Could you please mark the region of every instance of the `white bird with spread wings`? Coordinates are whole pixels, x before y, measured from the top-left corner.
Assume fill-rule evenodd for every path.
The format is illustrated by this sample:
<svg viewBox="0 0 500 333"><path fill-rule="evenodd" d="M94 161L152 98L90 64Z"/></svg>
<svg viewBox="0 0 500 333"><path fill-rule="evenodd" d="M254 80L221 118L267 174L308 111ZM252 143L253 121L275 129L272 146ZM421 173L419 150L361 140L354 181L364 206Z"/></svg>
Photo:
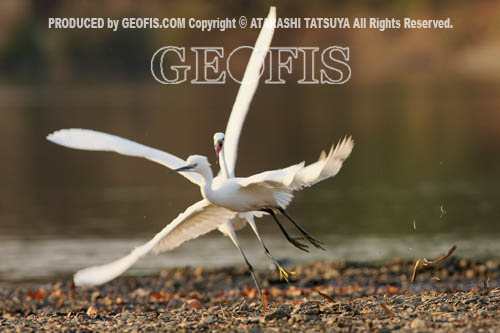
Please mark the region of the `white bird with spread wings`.
<svg viewBox="0 0 500 333"><path fill-rule="evenodd" d="M249 222L268 255L279 269L282 277L288 279L289 272L278 264L277 260L272 256L262 240L255 225L253 213L241 214L229 214L223 210L209 208L207 202L203 200L194 204L181 214L150 241L142 246L138 247L127 256L109 264L86 268L76 273L74 279L76 285L97 285L107 282L120 275L142 257L151 251L158 253L172 249L189 240L204 234L218 227L221 232L230 237L241 253L250 270L256 286L260 290L254 271L240 245L235 233L235 227L239 229ZM184 165L185 161L171 154L116 136L96 131L80 129L67 129L54 132L47 136L48 140L63 146L76 149L100 151L111 151L125 155L145 158L170 168L176 168ZM235 156L230 158L235 162L238 142L242 127L249 109L250 103L257 88L262 67L272 39L274 31L273 25L265 25L260 33L252 53L236 98L226 130L229 134L226 146ZM198 175L190 173L182 173L187 179L196 184L200 184L202 178ZM195 227L206 214L207 222L202 230ZM272 21L276 16L276 7L271 7L268 17ZM214 217L219 223L214 227L209 218ZM261 212L255 212L255 216L263 216ZM182 237L176 234L183 233Z"/></svg>
<svg viewBox="0 0 500 333"><path fill-rule="evenodd" d="M67 147L86 150L112 151L125 155L146 158L179 172L192 182L200 186L204 199L191 206L170 223L151 240L145 244L136 248L128 255L111 263L87 268L77 272L74 277L75 286L97 285L110 281L123 273L139 259L152 251L157 253L170 250L189 240L197 237L217 228L232 239L247 263L257 288L261 292L252 267L248 261L236 237L235 228L239 228L249 222L268 255L280 270L281 276L287 279L289 272L282 268L270 253L260 237L253 218L267 212L274 218L289 241L302 250L307 250L307 246L295 238L290 237L276 217L276 213L282 213L295 224L303 234L314 246L322 248L321 243L306 232L286 213L285 209L293 197L292 192L314 184L322 180L336 175L353 148L353 141L348 137L331 149L328 155L323 153L317 162L305 167L303 163L279 170L269 171L245 178L234 178L234 169L237 156L237 148L241 130L253 96L257 87L261 68L272 38L273 30L272 25L264 25L251 56L226 129L226 138L222 137L222 144L218 133L214 139L215 147L220 161L222 174L214 178L207 160L201 156L191 156L185 161L173 155L114 135L83 129L70 129L57 131L47 137L51 141ZM272 6L268 18L275 18L275 10Z"/></svg>

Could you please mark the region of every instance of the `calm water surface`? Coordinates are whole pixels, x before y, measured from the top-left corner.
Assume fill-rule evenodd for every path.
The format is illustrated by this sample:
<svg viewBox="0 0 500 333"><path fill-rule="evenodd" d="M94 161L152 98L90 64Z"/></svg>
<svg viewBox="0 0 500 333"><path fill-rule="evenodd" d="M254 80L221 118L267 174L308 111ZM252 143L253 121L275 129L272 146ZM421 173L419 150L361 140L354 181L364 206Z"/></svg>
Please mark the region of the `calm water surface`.
<svg viewBox="0 0 500 333"><path fill-rule="evenodd" d="M376 261L396 257L436 256L457 243L459 256L499 257L500 220L500 96L496 84L463 82L419 83L396 82L365 86L260 86L241 137L237 174L243 176L274 168L280 168L302 160L314 161L321 151L348 133L356 140L355 149L338 176L297 194L288 211L307 229L327 244L327 252L313 250L308 255L288 244L270 218L261 219L259 226L271 250L277 257L299 262L318 259ZM80 84L76 86L3 86L0 92L2 174L0 188L0 281L45 280L70 276L76 269L116 259L150 238L200 197L198 189L181 177L169 174L165 168L148 161L110 153L77 151L57 146L45 140L46 134L61 128L77 127L95 129L119 135L185 157L194 153L207 155L215 166L211 139L214 132L224 129L237 89L237 85L164 87L152 84L125 84L91 85ZM243 265L239 254L229 240L214 232L161 256L151 256L138 263L128 274L143 274L167 267L187 265ZM240 232L243 245L256 266L266 267L269 263L249 229Z"/></svg>

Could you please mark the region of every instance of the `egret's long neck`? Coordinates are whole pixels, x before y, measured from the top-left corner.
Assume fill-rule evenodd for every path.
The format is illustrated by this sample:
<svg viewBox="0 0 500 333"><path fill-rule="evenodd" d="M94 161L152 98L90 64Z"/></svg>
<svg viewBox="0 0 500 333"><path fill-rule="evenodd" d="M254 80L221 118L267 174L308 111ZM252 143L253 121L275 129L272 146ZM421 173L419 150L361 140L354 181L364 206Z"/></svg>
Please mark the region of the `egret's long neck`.
<svg viewBox="0 0 500 333"><path fill-rule="evenodd" d="M227 166L225 156L225 150L224 146L223 146L219 154L219 162L224 179L226 179L230 178L229 172Z"/></svg>
<svg viewBox="0 0 500 333"><path fill-rule="evenodd" d="M210 201L210 197L213 193L212 186L213 178L213 174L211 169L210 166L207 166L201 170L199 172L202 177L202 182L200 187L201 189L202 196L206 199Z"/></svg>

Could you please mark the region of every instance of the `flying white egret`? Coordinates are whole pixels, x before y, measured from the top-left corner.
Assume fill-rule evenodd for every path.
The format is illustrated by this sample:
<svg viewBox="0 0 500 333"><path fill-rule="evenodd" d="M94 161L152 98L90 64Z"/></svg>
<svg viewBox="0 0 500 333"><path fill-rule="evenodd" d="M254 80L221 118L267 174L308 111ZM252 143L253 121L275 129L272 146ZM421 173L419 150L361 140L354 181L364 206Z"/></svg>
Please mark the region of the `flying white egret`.
<svg viewBox="0 0 500 333"><path fill-rule="evenodd" d="M77 149L103 151L111 151L130 156L143 157L171 168L176 168L185 163L182 159L162 151L136 143L130 140L97 131L78 129L68 129L54 132L46 138L53 142L68 147ZM76 273L74 279L76 285L94 285L104 283L118 276L139 259L150 251L160 252L175 248L183 242L172 238L171 233L190 225L193 211L197 213L196 217L203 216L204 206L203 200L191 206L149 242L133 251L130 255L109 264L87 268ZM231 152L230 157L232 161L236 161L237 147L241 130L253 96L257 88L262 66L270 45L274 31L274 25L264 25L256 42L244 75L241 86L238 92L226 130L229 139L226 145ZM262 216L261 212L252 212L238 215L224 224L219 226L219 230L229 237L238 248L248 266L257 289L260 290L255 274L239 243L235 233L235 224L237 229L242 228L248 221L267 253L279 269L280 275L288 281L288 271L279 265L266 248L256 228L254 216ZM213 229L207 228L202 232L193 230L191 235L185 234L184 241L197 237ZM182 174L192 182L197 184L202 180L196 175L184 173ZM272 6L267 19L272 19L276 17L276 8ZM232 172L234 176L234 162Z"/></svg>
<svg viewBox="0 0 500 333"><path fill-rule="evenodd" d="M201 176L202 180L200 187L202 197L217 206L224 207L233 211L242 212L262 211L270 214L278 225L288 240L297 247L306 250L303 244L290 236L278 220L275 211L280 213L287 217L314 246L322 248L321 243L308 233L289 216L285 209L293 198L292 192L311 186L325 179L335 176L340 170L344 161L348 158L355 144L350 137L346 137L336 145L332 145L328 155L323 151L318 161L307 166L302 162L283 169L268 171L244 178L238 177L226 179L222 182L215 182L209 162L205 156L193 155L186 160L186 165L173 170L170 172L184 172L188 171Z"/></svg>
<svg viewBox="0 0 500 333"><path fill-rule="evenodd" d="M294 242L278 221L273 209L276 209L289 218L284 210L293 198L292 191L307 187L327 178L335 176L339 171L343 162L349 155L353 147L353 141L348 137L332 148L327 156L323 151L318 161L306 167L303 162L284 169L264 172L247 178L232 178L219 182L218 188L211 188L215 184L212 171L205 156L192 155L185 161L170 154L112 135L88 130L70 129L56 132L48 136L49 140L68 147L89 150L107 150L119 152L126 155L144 157L169 167L200 186L204 199L191 206L145 244L134 249L129 255L107 264L82 269L74 275L75 286L99 285L107 282L122 274L138 260L151 251L157 253L172 250L186 241L207 233L235 217L240 212L247 212L262 210L272 215L289 241ZM296 224L299 229L311 242L316 241Z"/></svg>

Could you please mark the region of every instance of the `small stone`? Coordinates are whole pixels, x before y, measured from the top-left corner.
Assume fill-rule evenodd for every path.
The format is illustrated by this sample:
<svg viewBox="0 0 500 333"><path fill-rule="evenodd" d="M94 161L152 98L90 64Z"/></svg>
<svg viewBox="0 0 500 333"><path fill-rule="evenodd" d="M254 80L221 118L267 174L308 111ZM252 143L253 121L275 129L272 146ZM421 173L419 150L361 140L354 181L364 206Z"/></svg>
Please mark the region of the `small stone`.
<svg viewBox="0 0 500 333"><path fill-rule="evenodd" d="M278 309L272 313L265 316L265 320L270 320L286 318L286 319L290 318L290 314L284 311L285 310Z"/></svg>
<svg viewBox="0 0 500 333"><path fill-rule="evenodd" d="M159 319L163 321L167 321L171 320L171 314L169 313L162 313L158 316L158 320Z"/></svg>
<svg viewBox="0 0 500 333"><path fill-rule="evenodd" d="M421 329L426 327L426 325L425 321L419 318L416 318L411 322L410 327L412 329Z"/></svg>
<svg viewBox="0 0 500 333"><path fill-rule="evenodd" d="M258 317L253 317L248 319L248 323L258 323L260 322L260 318Z"/></svg>
<svg viewBox="0 0 500 333"><path fill-rule="evenodd" d="M396 304L403 303L405 300L404 296L402 295L395 297L392 299L392 302Z"/></svg>
<svg viewBox="0 0 500 333"><path fill-rule="evenodd" d="M329 318L327 319L326 320L326 325L331 326L335 324L335 319ZM324 321L325 323L325 320Z"/></svg>
<svg viewBox="0 0 500 333"><path fill-rule="evenodd" d="M480 301L482 304L489 304L490 302L490 300L489 299L485 297L486 298L481 298Z"/></svg>
<svg viewBox="0 0 500 333"><path fill-rule="evenodd" d="M181 299L178 298L174 298L169 301L168 306L173 309L176 309L182 307L184 303Z"/></svg>
<svg viewBox="0 0 500 333"><path fill-rule="evenodd" d="M187 307L189 307L191 309L196 309L201 307L203 305L196 299L188 299L186 303Z"/></svg>
<svg viewBox="0 0 500 333"><path fill-rule="evenodd" d="M296 322L306 322L310 320L311 318L310 316L302 314L297 314L292 317L294 318Z"/></svg>
<svg viewBox="0 0 500 333"><path fill-rule="evenodd" d="M466 299L464 303L467 304L473 303L473 302L475 303L477 301L478 297L472 297L467 299Z"/></svg>
<svg viewBox="0 0 500 333"><path fill-rule="evenodd" d="M87 311L87 315L91 317L95 317L94 318L98 315L98 313L97 309L92 306L90 306Z"/></svg>
<svg viewBox="0 0 500 333"><path fill-rule="evenodd" d="M210 316L208 317L206 317L201 320L201 324L211 324L215 322L215 318L214 318Z"/></svg>
<svg viewBox="0 0 500 333"><path fill-rule="evenodd" d="M442 311L440 312L452 312L455 310L452 307L446 304L444 305L442 305L440 310Z"/></svg>

